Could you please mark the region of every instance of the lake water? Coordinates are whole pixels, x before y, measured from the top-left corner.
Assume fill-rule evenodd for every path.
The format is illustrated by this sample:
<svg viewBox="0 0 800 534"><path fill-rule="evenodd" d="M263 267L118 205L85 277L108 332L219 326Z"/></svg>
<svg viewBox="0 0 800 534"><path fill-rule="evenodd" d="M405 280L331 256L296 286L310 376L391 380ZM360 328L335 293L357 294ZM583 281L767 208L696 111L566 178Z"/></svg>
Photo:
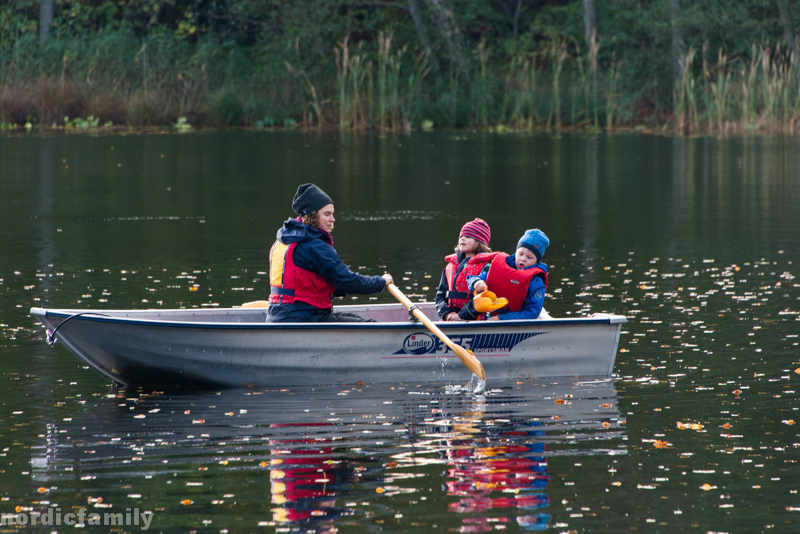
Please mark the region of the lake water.
<svg viewBox="0 0 800 534"><path fill-rule="evenodd" d="M385 138L278 132L223 132L170 135L2 137L0 141L0 504L5 530L66 531L69 521L105 521L103 531L220 532L469 532L550 530L554 532L797 532L800 519L800 415L796 391L800 377L800 141L791 137L679 138L627 135L591 137L435 133ZM541 227L552 240L543 260L551 267L546 307L553 317L608 312L626 315L613 381L489 380L485 396L465 394L455 384L415 383L209 391L157 391L116 387L83 366L61 346L49 347L29 307L120 308L228 307L268 296L267 251L289 209L298 183L315 182L336 200L336 249L352 268L368 275L389 271L408 296L432 299L445 261L464 222L480 216L491 225L493 249L511 252L525 228ZM391 302L390 294L345 298L346 303Z"/></svg>

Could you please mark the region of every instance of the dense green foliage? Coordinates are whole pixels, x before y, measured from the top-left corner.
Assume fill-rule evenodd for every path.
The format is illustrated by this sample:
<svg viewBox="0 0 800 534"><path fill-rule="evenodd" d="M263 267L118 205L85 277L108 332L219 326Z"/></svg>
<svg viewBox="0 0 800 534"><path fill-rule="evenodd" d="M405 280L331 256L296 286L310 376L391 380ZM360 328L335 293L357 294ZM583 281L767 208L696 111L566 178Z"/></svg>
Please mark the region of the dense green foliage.
<svg viewBox="0 0 800 534"><path fill-rule="evenodd" d="M39 0L6 0L0 7L0 123L63 125L65 116L99 117L101 124L165 125L184 115L190 122L223 125L284 124L285 120L350 128L416 128L426 119L439 126L528 128L578 126L599 127L626 124L714 129L791 127L800 113L800 77L784 42L784 32L776 0L613 0L596 3L598 52L594 63L586 45L582 0L450 0L443 2L453 12L468 63L468 76L460 72L437 25L431 0L417 0L434 53L428 55L412 18L409 1L295 0L55 0L51 37L44 45L39 38ZM682 40L683 72L676 71L672 45L676 31ZM671 18L671 1L680 8Z"/></svg>

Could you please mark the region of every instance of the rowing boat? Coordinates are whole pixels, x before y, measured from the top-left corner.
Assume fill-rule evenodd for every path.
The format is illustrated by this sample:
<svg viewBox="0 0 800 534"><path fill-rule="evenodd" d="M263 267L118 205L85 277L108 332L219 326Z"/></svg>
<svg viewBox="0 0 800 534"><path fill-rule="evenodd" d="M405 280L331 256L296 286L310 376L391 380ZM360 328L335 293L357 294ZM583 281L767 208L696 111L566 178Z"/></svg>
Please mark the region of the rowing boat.
<svg viewBox="0 0 800 534"><path fill-rule="evenodd" d="M265 308L137 310L86 310L31 308L31 312L46 328L48 342L62 344L87 366L108 379L123 385L190 386L266 386L448 381L463 382L472 376L449 347L409 316L404 306L396 304L337 306L334 311L355 313L377 321L366 323L267 323ZM448 322L435 323L457 345L472 351L484 366L488 380L541 377L611 377L624 316L604 314L572 318L552 318L544 312L538 320ZM433 302L416 304L431 320L437 319Z"/></svg>

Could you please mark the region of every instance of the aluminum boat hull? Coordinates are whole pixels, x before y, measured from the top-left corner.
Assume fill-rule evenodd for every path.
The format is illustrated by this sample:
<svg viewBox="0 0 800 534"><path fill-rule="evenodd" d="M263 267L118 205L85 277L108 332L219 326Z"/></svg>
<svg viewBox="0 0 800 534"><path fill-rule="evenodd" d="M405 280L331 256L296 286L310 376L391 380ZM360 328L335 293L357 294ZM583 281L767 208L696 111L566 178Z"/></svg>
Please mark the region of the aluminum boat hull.
<svg viewBox="0 0 800 534"><path fill-rule="evenodd" d="M124 385L262 386L394 382L466 381L472 375L452 351L417 322L412 321L401 304L374 305L337 307L337 311L346 311L377 319L375 323L266 323L266 309L82 310L31 308L31 313L47 328L48 338L60 343L92 369L108 379ZM505 321L441 322L436 323L452 341L474 352L485 368L487 380L540 377L611 377L624 316L597 314L591 317ZM420 308L432 319L436 319L433 303L419 303Z"/></svg>

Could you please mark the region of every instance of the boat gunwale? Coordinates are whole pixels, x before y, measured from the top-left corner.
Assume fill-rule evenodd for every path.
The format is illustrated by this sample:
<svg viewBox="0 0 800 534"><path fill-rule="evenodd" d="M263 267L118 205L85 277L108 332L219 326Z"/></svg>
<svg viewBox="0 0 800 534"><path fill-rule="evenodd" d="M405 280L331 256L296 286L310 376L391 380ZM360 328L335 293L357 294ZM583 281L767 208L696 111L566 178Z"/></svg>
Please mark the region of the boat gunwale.
<svg viewBox="0 0 800 534"><path fill-rule="evenodd" d="M410 322L312 323L229 322L211 321L184 321L121 317L117 317L103 314L104 310L83 310L53 309L34 307L30 310L30 315L96 322L150 326L183 328L262 330L303 330L307 329L326 330L351 329L360 330L376 330L419 328L425 328L421 323ZM441 329L476 328L489 328L531 326L580 325L593 324L621 324L627 322L626 316L611 314L604 314L598 317L554 318L549 319L493 321L461 321L457 322L437 321L436 323ZM120 313L139 312L143 314L155 312L160 313L171 311L184 311L189 312L194 309L178 310L106 310L110 313ZM215 311L235 310L238 308L216 308L212 310L197 310L210 312Z"/></svg>

